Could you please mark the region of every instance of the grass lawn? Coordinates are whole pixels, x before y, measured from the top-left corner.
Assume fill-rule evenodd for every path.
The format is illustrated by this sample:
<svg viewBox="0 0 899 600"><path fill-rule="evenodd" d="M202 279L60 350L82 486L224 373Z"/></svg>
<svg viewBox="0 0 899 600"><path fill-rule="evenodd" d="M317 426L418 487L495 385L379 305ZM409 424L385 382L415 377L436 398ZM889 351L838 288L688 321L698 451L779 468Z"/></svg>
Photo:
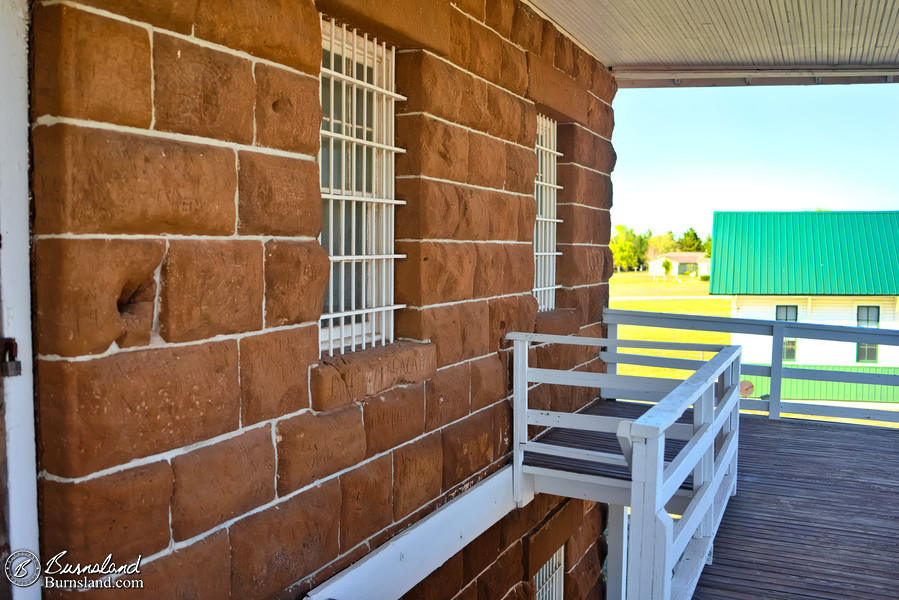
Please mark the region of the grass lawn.
<svg viewBox="0 0 899 600"><path fill-rule="evenodd" d="M662 278L654 278L645 272L626 272L614 273L610 281L610 297L686 296L707 296L709 291L709 281L704 282L695 277L689 276L680 276L678 280L671 276L666 279Z"/></svg>

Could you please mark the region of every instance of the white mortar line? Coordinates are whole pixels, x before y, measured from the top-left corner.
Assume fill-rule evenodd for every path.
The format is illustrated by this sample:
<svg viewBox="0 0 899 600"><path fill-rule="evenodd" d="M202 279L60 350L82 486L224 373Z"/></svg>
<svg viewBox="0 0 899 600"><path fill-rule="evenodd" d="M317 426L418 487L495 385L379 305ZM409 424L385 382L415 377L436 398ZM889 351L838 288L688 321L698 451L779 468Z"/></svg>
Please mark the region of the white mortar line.
<svg viewBox="0 0 899 600"><path fill-rule="evenodd" d="M526 292L517 292L509 294L505 294L479 298L474 298L449 302L429 304L430 305L418 306L407 304L403 309L419 310L423 310L431 308L444 307L477 302L482 302L504 298L523 296L532 296L531 290Z"/></svg>
<svg viewBox="0 0 899 600"><path fill-rule="evenodd" d="M423 238L403 238L401 239L396 239L395 242L410 243L428 243L453 244L490 244L507 246L508 245L532 245L532 242L520 240L467 240L445 239Z"/></svg>
<svg viewBox="0 0 899 600"><path fill-rule="evenodd" d="M505 194L523 197L524 198L533 198L533 194L529 194L525 193L496 188L491 188L457 181L418 174L411 175L399 175L394 178L398 180L415 179L419 179L451 184L491 192L499 192Z"/></svg>
<svg viewBox="0 0 899 600"><path fill-rule="evenodd" d="M606 280L605 282L591 283L572 286L564 286L566 285L561 286L561 289L570 290L589 288L600 286L608 286L608 282Z"/></svg>
<svg viewBox="0 0 899 600"><path fill-rule="evenodd" d="M592 130L580 123L575 121L565 123L567 124L573 125L581 129L592 136L597 137L606 141L611 144L612 140L601 135Z"/></svg>
<svg viewBox="0 0 899 600"><path fill-rule="evenodd" d="M450 126L459 128L471 133L493 139L506 144L510 144L529 151L534 151L533 147L523 145L515 141L504 139L483 131L475 129L470 127L424 111L397 113L395 118L421 116L438 121Z"/></svg>
<svg viewBox="0 0 899 600"><path fill-rule="evenodd" d="M63 233L61 234L41 234L33 236L34 240L60 239L83 240L126 240L137 241L152 240L175 241L194 241L198 242L217 241L258 241L264 244L272 241L287 242L318 242L317 237L305 236L242 235L199 235L177 234L111 234L89 233Z"/></svg>
<svg viewBox="0 0 899 600"><path fill-rule="evenodd" d="M565 206L570 206L584 208L596 211L604 212L609 213L610 209L596 207L578 203L558 203L558 207Z"/></svg>
<svg viewBox="0 0 899 600"><path fill-rule="evenodd" d="M556 165L559 166L570 166L568 165L579 167L584 169L607 177L611 177L610 173L603 172L593 168L574 162L561 162Z"/></svg>

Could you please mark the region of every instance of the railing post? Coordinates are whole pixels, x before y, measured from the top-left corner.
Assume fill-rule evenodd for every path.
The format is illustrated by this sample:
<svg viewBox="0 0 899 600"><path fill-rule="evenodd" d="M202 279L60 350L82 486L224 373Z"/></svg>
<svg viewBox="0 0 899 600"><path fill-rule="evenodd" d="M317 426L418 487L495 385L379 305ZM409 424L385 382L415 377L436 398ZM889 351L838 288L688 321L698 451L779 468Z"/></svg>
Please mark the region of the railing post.
<svg viewBox="0 0 899 600"><path fill-rule="evenodd" d="M626 580L628 564L628 506L609 504L608 535L607 541L608 547L608 576L606 588L606 599L611 600L626 600Z"/></svg>
<svg viewBox="0 0 899 600"><path fill-rule="evenodd" d="M633 437L633 450L631 505L627 586L629 600L646 600L667 599L666 590L670 592L671 568L667 560L670 543L670 529L666 531L657 514L664 511L664 506L658 506L664 462L664 436L648 438Z"/></svg>
<svg viewBox="0 0 899 600"><path fill-rule="evenodd" d="M732 384L737 386L737 391L738 395L741 378L742 350L735 358L730 368L727 372L729 373ZM737 473L738 465L739 443L736 449L728 472L734 476L734 481L731 495L735 496L737 492ZM739 442L739 401L734 409L730 419L729 428Z"/></svg>
<svg viewBox="0 0 899 600"><path fill-rule="evenodd" d="M771 370L769 398L769 419L780 419L780 414L781 389L783 366L784 325L780 323L773 324Z"/></svg>
<svg viewBox="0 0 899 600"><path fill-rule="evenodd" d="M607 339L612 340L618 340L618 334L617 332L618 328L618 324L611 323L607 325L607 330L606 335ZM617 374L617 362L613 362L609 363L607 361L606 366L606 374ZM617 353L618 349L616 346L615 350Z"/></svg>
<svg viewBox="0 0 899 600"><path fill-rule="evenodd" d="M527 404L528 386L527 377L529 341L515 339L513 347L513 498L518 508L523 506L523 456L522 445L527 441Z"/></svg>
<svg viewBox="0 0 899 600"><path fill-rule="evenodd" d="M711 386L705 389L694 405L693 417L694 421L694 434L704 426L713 422L714 418L713 390ZM693 470L693 486L694 496L701 488L712 480L714 465L714 442L700 459ZM709 510L706 514L693 537L710 537L713 526L713 511Z"/></svg>

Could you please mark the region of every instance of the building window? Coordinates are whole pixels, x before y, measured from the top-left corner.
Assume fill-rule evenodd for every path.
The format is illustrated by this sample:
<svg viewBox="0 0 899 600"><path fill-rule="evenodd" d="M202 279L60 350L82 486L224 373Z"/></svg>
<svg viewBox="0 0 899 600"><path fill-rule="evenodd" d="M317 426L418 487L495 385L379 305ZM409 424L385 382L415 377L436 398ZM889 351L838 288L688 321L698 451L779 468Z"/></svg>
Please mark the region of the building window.
<svg viewBox="0 0 899 600"><path fill-rule="evenodd" d="M776 321L782 321L797 322L798 318L798 306L794 305L776 305ZM784 338L783 361L796 362L796 338Z"/></svg>
<svg viewBox="0 0 899 600"><path fill-rule="evenodd" d="M878 306L857 306L857 326L879 328L879 316L880 310ZM857 362L864 363L876 363L878 359L878 348L877 344L860 343L857 346Z"/></svg>
<svg viewBox="0 0 899 600"><path fill-rule="evenodd" d="M555 306L555 290L560 287L556 282L556 257L562 254L556 251L557 237L557 225L561 222L557 217L557 191L562 188L557 185L557 158L562 155L557 151L557 123L553 120L538 113L536 150L538 161L538 169L535 184L535 197L537 210L534 237L535 269L535 280L533 293L538 301L539 310L552 310Z"/></svg>
<svg viewBox="0 0 899 600"><path fill-rule="evenodd" d="M564 600L563 586L564 576L564 545L541 567L534 577L534 581L536 592L536 600Z"/></svg>
<svg viewBox="0 0 899 600"><path fill-rule="evenodd" d="M394 146L394 103L405 99L394 91L394 48L331 20L322 19L323 49L320 88L322 106L321 145L318 157L321 177L322 213L321 243L331 258L331 270L320 323L320 348L331 354L388 343L393 339L394 311L402 306L394 302L394 260L404 257L394 251L394 206L404 203L395 199L394 170L395 155L402 150Z"/></svg>

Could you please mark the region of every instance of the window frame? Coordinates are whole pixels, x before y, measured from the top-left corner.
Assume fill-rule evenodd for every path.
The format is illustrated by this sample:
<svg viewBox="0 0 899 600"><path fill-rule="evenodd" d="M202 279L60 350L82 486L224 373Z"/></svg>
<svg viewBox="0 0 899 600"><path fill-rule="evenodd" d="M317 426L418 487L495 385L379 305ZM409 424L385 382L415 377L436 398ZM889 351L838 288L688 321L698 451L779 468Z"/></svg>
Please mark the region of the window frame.
<svg viewBox="0 0 899 600"><path fill-rule="evenodd" d="M555 309L555 291L561 287L557 282L556 277L558 257L563 254L557 250L557 236L558 226L562 221L558 216L558 191L563 188L558 185L557 162L561 154L558 150L558 125L556 121L545 115L537 113L537 134L535 146L538 167L535 183L534 197L536 206L536 216L533 239L535 274L532 294L537 298L539 311L547 311Z"/></svg>
<svg viewBox="0 0 899 600"><path fill-rule="evenodd" d="M881 309L880 305L856 305L856 327L879 328ZM877 344L862 343L856 343L856 363L863 364L877 364L879 357L879 349ZM870 314L873 309L876 313L876 319L871 319ZM861 316L863 309L867 317L863 320Z"/></svg>
<svg viewBox="0 0 899 600"><path fill-rule="evenodd" d="M319 78L322 109L318 158L322 199L322 230L318 238L331 260L328 281L319 322L319 349L331 355L393 342L395 311L406 306L395 302L395 261L406 256L395 252L395 206L406 203L395 198L395 155L405 151L395 146L395 103L406 99L395 91L395 48L321 15L322 66Z"/></svg>
<svg viewBox="0 0 899 600"><path fill-rule="evenodd" d="M564 543L537 572L534 576L535 600L564 600L564 576L565 572Z"/></svg>
<svg viewBox="0 0 899 600"><path fill-rule="evenodd" d="M799 309L798 305L784 305L775 305L775 320L783 322L798 322ZM784 338L783 359L784 362L796 362L797 348L797 338ZM783 318L781 318L781 309L784 309L783 314ZM793 312L791 319L790 312Z"/></svg>

